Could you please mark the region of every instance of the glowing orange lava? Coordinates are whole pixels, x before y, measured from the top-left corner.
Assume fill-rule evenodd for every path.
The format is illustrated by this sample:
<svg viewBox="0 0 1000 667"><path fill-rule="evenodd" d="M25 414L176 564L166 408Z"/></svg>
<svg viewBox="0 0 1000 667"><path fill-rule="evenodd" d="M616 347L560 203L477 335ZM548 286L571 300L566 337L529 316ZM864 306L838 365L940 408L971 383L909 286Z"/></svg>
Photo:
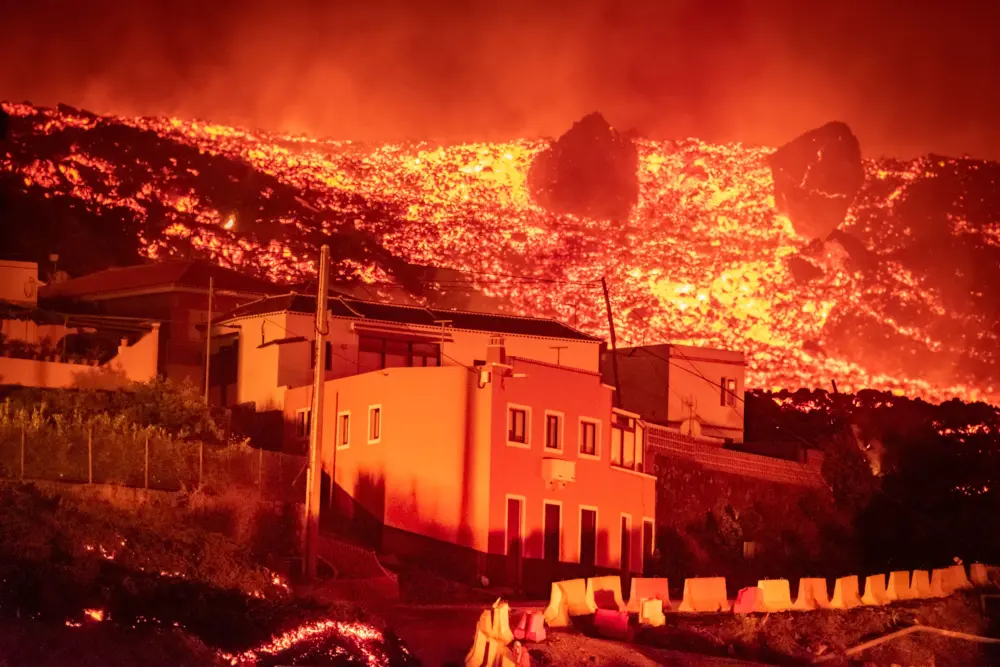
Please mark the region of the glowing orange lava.
<svg viewBox="0 0 1000 667"><path fill-rule="evenodd" d="M239 220L189 183L201 173L192 166L149 167L142 183L123 183L120 167L75 150L58 161L37 159L23 166L0 155L0 170L16 171L27 187L71 196L92 210L129 209L144 225L136 230L145 256L162 259L190 249L225 266L251 267L277 281L304 282L315 274L315 230L333 235L335 255L340 233L362 233L402 261L469 272L466 286L501 301L507 311L551 316L603 337L608 325L597 280L607 277L619 341L627 345L667 341L744 350L749 360L747 387L773 388L828 387L832 379L843 392L872 388L938 401L953 398L998 401L1000 389L935 366L907 373L840 340L830 332L845 316L877 325L887 348L949 361L969 353L949 332L975 328L985 336L997 336L962 309L949 308L944 295L891 256L907 242L907 229L893 237L872 228L871 213L891 214L915 182L933 178L937 164L925 159L906 162L866 160L867 180L880 194L856 203L842 227L871 235L885 258L875 283L847 264L840 246L831 243L817 259L824 276L822 282L795 280L788 261L804 251L809 240L797 236L789 220L775 210L768 148L699 142L638 140L640 198L626 223L552 214L533 202L526 185L528 169L545 142L532 140L440 146L416 143L363 146L171 118L98 117L155 135L161 140L196 148L199 154L236 161L271 179L260 191L260 215L269 227L266 235L255 236L243 211ZM87 131L95 121L86 115L5 103L7 113L30 120L35 132ZM377 285L392 279L378 262L349 259L339 263L339 273ZM295 209L269 215L266 207L282 195ZM952 234L986 233L956 218ZM504 278L512 274L566 282L540 282Z"/></svg>

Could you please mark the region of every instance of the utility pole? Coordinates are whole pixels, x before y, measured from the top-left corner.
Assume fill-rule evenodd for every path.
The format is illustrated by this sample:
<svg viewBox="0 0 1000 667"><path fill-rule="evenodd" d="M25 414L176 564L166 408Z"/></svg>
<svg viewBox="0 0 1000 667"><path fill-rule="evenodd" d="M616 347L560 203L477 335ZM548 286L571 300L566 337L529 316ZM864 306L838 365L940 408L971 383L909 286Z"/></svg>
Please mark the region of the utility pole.
<svg viewBox="0 0 1000 667"><path fill-rule="evenodd" d="M602 276L601 281L602 288L607 311L609 326L611 347L612 351L612 364L615 383L615 394L614 401L620 408L622 405L622 399L619 376L616 347L616 336L614 323L612 314L608 288L605 277Z"/></svg>
<svg viewBox="0 0 1000 667"><path fill-rule="evenodd" d="M315 579L317 572L319 529L319 518L321 495L323 394L325 381L325 338L328 333L327 318L327 305L329 274L329 246L325 244L320 247L319 282L316 306L316 313L314 339L315 360L313 384L312 406L310 412L310 442L305 504L304 541L303 549L305 570L305 576L310 579ZM331 477L331 485L335 482Z"/></svg>
<svg viewBox="0 0 1000 667"><path fill-rule="evenodd" d="M211 341L212 331L212 304L213 296L214 278L210 277L209 281L208 302L206 337L205 366L205 376L204 399L207 405L209 402Z"/></svg>

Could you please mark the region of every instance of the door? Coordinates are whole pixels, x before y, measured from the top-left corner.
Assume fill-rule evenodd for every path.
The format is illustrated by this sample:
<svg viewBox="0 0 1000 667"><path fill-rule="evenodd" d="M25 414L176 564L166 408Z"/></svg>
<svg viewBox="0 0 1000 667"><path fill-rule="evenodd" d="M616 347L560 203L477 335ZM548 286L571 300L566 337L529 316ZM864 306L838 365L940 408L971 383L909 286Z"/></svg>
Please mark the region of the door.
<svg viewBox="0 0 1000 667"><path fill-rule="evenodd" d="M624 574L630 571L631 560L631 518L627 515L622 515L620 521L620 568Z"/></svg>
<svg viewBox="0 0 1000 667"><path fill-rule="evenodd" d="M643 525L642 539L643 557L643 561L642 565L644 574L648 576L652 574L652 558L654 550L654 541L653 522L648 520L644 520Z"/></svg>
<svg viewBox="0 0 1000 667"><path fill-rule="evenodd" d="M523 540L522 528L523 524L524 501L519 498L507 497L506 537L507 573L507 582L509 586L517 587L521 586L522 568Z"/></svg>
<svg viewBox="0 0 1000 667"><path fill-rule="evenodd" d="M544 521L544 558L547 562L556 563L560 561L561 515L561 506L554 503L546 503L544 506L545 510Z"/></svg>
<svg viewBox="0 0 1000 667"><path fill-rule="evenodd" d="M580 528L581 532L580 549L580 565L594 566L596 559L596 543L597 513L595 509L591 509L581 508L581 523Z"/></svg>

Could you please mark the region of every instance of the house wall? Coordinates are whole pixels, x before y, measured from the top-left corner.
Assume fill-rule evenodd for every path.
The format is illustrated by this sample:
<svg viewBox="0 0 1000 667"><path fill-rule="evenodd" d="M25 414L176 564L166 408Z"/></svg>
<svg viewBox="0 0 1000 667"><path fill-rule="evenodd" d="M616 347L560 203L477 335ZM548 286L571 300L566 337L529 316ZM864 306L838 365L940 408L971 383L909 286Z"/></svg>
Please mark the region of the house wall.
<svg viewBox="0 0 1000 667"><path fill-rule="evenodd" d="M526 374L524 378L502 377L494 371L493 386L490 506L490 554L503 554L505 549L506 503L508 494L525 498L525 532L524 553L525 559L541 559L544 554L544 500L557 501L562 505L561 562L578 563L580 556L580 506L598 507L596 565L600 568L620 568L620 521L622 512L632 517L631 572L640 572L642 567L641 527L643 518L655 520L655 477L610 466L612 390L602 384L600 374L575 370L519 359L512 359L513 373ZM528 449L507 444L507 413L509 404L528 406L531 410ZM575 461L575 481L558 490L547 488L542 476L542 461L550 456ZM579 417L591 418L600 422L598 459L580 457L579 452ZM560 454L544 448L546 410L559 411L563 416L563 449Z"/></svg>
<svg viewBox="0 0 1000 667"><path fill-rule="evenodd" d="M147 381L157 376L158 331L154 329L132 345L120 347L117 355L108 362L100 366L90 366L60 362L0 357L0 384L53 388L81 387L110 389L117 388L134 381Z"/></svg>
<svg viewBox="0 0 1000 667"><path fill-rule="evenodd" d="M670 345L670 355L668 409L668 424L672 426L688 418L692 411L685 403L689 401L693 406L693 412L701 421L703 435L731 439L740 443L743 439L744 423L745 361L743 353L688 346ZM720 382L723 377L736 379L736 400L734 406L722 405Z"/></svg>
<svg viewBox="0 0 1000 667"><path fill-rule="evenodd" d="M323 419L323 467L327 475L333 470L336 484L354 503L335 507L338 513L364 512L365 518L390 528L483 552L487 549L489 466L489 388L478 390L475 375L460 366L429 368L395 368L327 381L325 388ZM285 399L285 420L294 426L297 411L311 404L311 387L289 389ZM368 412L371 405L381 405L381 434L378 443L368 444ZM347 447L335 447L338 425L337 414L350 411L350 439Z"/></svg>
<svg viewBox="0 0 1000 667"><path fill-rule="evenodd" d="M641 414L646 420L676 428L693 414L702 426L702 435L717 438L728 438L742 443L744 427L745 359L741 352L665 344L618 350L617 356L622 408ZM720 384L723 377L737 379L735 406L722 405ZM602 357L601 370L607 384L614 384L614 373L611 357L609 352Z"/></svg>
<svg viewBox="0 0 1000 667"><path fill-rule="evenodd" d="M279 409L283 406L285 390L278 382L278 374L280 345L263 345L261 344L287 337L283 328L286 315L278 314L263 318L250 318L239 323L241 329L238 355L237 403L254 402L258 411Z"/></svg>
<svg viewBox="0 0 1000 667"><path fill-rule="evenodd" d="M36 263L8 260L0 260L0 300L27 305L37 304L37 291L39 286L38 277L38 268Z"/></svg>

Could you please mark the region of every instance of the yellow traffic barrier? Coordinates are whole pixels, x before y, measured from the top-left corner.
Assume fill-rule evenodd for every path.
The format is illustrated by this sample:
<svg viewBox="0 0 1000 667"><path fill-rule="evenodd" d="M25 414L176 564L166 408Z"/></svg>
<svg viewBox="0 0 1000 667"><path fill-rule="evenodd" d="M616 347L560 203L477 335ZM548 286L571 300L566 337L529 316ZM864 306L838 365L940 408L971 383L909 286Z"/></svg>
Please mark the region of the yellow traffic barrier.
<svg viewBox="0 0 1000 667"><path fill-rule="evenodd" d="M665 625L665 616L662 609L662 600L655 598L646 598L641 601L639 615L639 619L640 625L655 627L659 627Z"/></svg>
<svg viewBox="0 0 1000 667"><path fill-rule="evenodd" d="M604 576L588 578L585 592L588 603L594 604L595 609L606 609L616 611L625 611L626 606L622 597L621 584L621 578L617 575Z"/></svg>
<svg viewBox="0 0 1000 667"><path fill-rule="evenodd" d="M904 600L912 599L909 571L894 571L890 573L886 593L889 601Z"/></svg>
<svg viewBox="0 0 1000 667"><path fill-rule="evenodd" d="M859 594L859 581L857 575L850 575L850 576L838 578L835 583L834 594L830 604L831 608L842 609L848 609L860 606L863 604Z"/></svg>
<svg viewBox="0 0 1000 667"><path fill-rule="evenodd" d="M969 577L973 585L978 587L990 585L990 581L987 567L981 563L974 563L970 565Z"/></svg>
<svg viewBox="0 0 1000 667"><path fill-rule="evenodd" d="M663 610L671 607L667 578L650 578L634 577L631 582L630 592L627 609L630 613L640 613L640 607L643 600L650 599L657 599L661 601Z"/></svg>
<svg viewBox="0 0 1000 667"><path fill-rule="evenodd" d="M758 580L758 587L762 592L762 600L765 611L772 612L786 611L792 609L793 605L790 596L790 585L788 579L771 579L769 580Z"/></svg>
<svg viewBox="0 0 1000 667"><path fill-rule="evenodd" d="M730 610L726 589L726 582L724 577L714 577L712 578L689 578L685 580L683 598L679 608L680 612L726 612Z"/></svg>
<svg viewBox="0 0 1000 667"><path fill-rule="evenodd" d="M497 599L491 608L484 610L477 624L473 647L465 657L465 667L516 667L514 656L507 646L514 638L509 622L509 605L501 599Z"/></svg>
<svg viewBox="0 0 1000 667"><path fill-rule="evenodd" d="M484 665L495 665L498 661L498 657L504 648L499 641L493 640L481 630L477 628L473 646L465 658L464 664L468 667L481 667Z"/></svg>
<svg viewBox="0 0 1000 667"><path fill-rule="evenodd" d="M935 597L942 597L947 595L951 592L947 587L949 574L946 567L932 570L931 575L931 590Z"/></svg>
<svg viewBox="0 0 1000 667"><path fill-rule="evenodd" d="M593 614L596 610L596 606L593 599L589 596L587 579L573 579L558 582L563 589L566 599L568 611L570 616L576 616Z"/></svg>
<svg viewBox="0 0 1000 667"><path fill-rule="evenodd" d="M543 614L546 623L551 627L568 627L570 623L567 602L564 591L559 582L553 582L551 586L550 601Z"/></svg>
<svg viewBox="0 0 1000 667"><path fill-rule="evenodd" d="M886 587L885 574L879 574L877 575L871 575L866 578L865 591L862 597L862 603L871 606L884 605L890 601L887 594Z"/></svg>
<svg viewBox="0 0 1000 667"><path fill-rule="evenodd" d="M824 578L801 578L800 580L796 602L793 604L793 609L802 611L818 609L827 609L831 607L831 603L828 595L827 580Z"/></svg>
<svg viewBox="0 0 1000 667"><path fill-rule="evenodd" d="M929 572L925 570L914 570L912 574L910 586L910 599L922 599L942 596L939 587L936 593L932 586Z"/></svg>

